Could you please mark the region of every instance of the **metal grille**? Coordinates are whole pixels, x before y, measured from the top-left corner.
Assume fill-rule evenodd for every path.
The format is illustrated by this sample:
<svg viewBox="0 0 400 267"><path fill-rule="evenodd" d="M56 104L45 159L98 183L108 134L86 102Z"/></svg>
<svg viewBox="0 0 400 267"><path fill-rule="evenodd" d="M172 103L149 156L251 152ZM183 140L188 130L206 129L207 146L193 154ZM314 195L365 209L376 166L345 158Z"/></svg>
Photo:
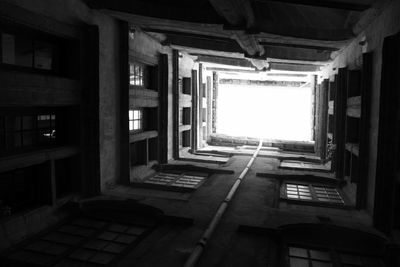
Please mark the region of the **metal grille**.
<svg viewBox="0 0 400 267"><path fill-rule="evenodd" d="M129 224L124 224L84 218L78 218L55 229L31 241L12 252L7 255L7 259L26 264L33 264L41 266L108 266L119 258L121 254L143 237L143 235L149 233L150 227L146 226L140 226Z"/></svg>
<svg viewBox="0 0 400 267"><path fill-rule="evenodd" d="M308 186L293 184L287 184L287 197L293 199L299 199L308 200L312 200L312 197L310 189Z"/></svg>
<svg viewBox="0 0 400 267"><path fill-rule="evenodd" d="M344 202L338 191L334 188L333 187L313 186L316 196L319 201L336 203L343 204Z"/></svg>
<svg viewBox="0 0 400 267"><path fill-rule="evenodd" d="M344 205L344 201L337 189L333 187L331 187L307 184L301 184L288 183L286 186L286 196L288 199L313 201L330 203Z"/></svg>
<svg viewBox="0 0 400 267"><path fill-rule="evenodd" d="M169 186L181 188L186 188L195 189L199 187L203 183L207 177L207 174L197 173L171 173L161 172L156 174L156 175L145 180L144 183L158 185Z"/></svg>

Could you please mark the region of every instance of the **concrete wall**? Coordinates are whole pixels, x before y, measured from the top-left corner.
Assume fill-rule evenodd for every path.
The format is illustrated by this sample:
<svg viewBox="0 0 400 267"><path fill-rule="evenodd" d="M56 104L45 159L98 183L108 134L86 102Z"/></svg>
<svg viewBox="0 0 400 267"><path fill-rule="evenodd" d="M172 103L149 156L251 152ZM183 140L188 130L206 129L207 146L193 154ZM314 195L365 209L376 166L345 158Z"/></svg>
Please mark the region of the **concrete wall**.
<svg viewBox="0 0 400 267"><path fill-rule="evenodd" d="M373 51L373 67L371 112L369 150L369 167L368 186L367 211L372 214L373 213L375 186L376 163L377 157L378 124L379 122L379 102L381 78L382 56L382 50L384 38L400 31L400 1L391 1L379 16L357 36L357 38L344 49L340 53L330 65L323 70L322 78L329 78L333 73L337 72L337 68L348 66L351 70L362 65L361 57L363 52L369 52ZM364 49L358 43L365 37L367 45Z"/></svg>
<svg viewBox="0 0 400 267"><path fill-rule="evenodd" d="M173 139L173 130L172 123L173 119L172 114L172 50L170 47L162 46L158 40L147 34L138 29L137 28L134 35L134 39L130 39L129 47L132 52L139 55L152 58L158 62L158 53L168 54L168 159L172 159Z"/></svg>
<svg viewBox="0 0 400 267"><path fill-rule="evenodd" d="M100 51L99 67L100 85L100 90L99 94L100 98L99 114L100 120L100 164L101 186L102 190L107 183L112 183L118 180L120 174L119 169L119 143L117 139L119 135L118 130L119 115L118 106L119 99L118 94L119 90L118 57L118 51L119 47L118 40L118 24L116 20L99 12L94 11L87 7L82 0L38 0L34 1L30 0L2 0L19 6L36 13L64 23L78 26L84 23L89 24L98 25L99 29Z"/></svg>

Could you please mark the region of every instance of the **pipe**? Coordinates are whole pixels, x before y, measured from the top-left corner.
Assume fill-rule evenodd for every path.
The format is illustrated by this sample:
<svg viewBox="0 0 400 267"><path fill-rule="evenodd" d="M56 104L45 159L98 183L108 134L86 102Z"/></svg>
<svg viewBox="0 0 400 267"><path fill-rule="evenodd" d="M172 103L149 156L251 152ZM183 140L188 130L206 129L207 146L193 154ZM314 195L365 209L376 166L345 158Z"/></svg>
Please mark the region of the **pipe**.
<svg viewBox="0 0 400 267"><path fill-rule="evenodd" d="M229 203L234 196L236 192L239 187L242 180L243 180L254 161L258 154L262 146L262 140L261 138L258 146L252 157L231 188L224 200L220 205L217 211L214 215L206 230L204 231L203 235L199 240L196 245L186 262L185 261L184 267L191 267L195 266L208 242L227 208Z"/></svg>

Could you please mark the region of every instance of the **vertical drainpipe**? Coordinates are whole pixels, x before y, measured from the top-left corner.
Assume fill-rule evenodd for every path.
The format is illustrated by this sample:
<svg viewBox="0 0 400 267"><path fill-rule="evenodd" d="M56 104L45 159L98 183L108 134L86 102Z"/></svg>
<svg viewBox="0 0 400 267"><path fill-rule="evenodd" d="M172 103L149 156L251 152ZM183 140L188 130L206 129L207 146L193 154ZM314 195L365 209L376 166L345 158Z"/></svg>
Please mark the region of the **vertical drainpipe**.
<svg viewBox="0 0 400 267"><path fill-rule="evenodd" d="M212 133L214 133L215 134L217 130L217 108L218 90L218 73L214 71L213 72L213 86L212 109Z"/></svg>
<svg viewBox="0 0 400 267"><path fill-rule="evenodd" d="M173 108L172 112L173 116L173 122L172 120L173 126L173 158L175 159L179 159L179 137L180 139L179 132L179 83L179 51L174 49L172 52L172 95L173 99L172 104Z"/></svg>
<svg viewBox="0 0 400 267"><path fill-rule="evenodd" d="M242 181L245 177L247 173L252 165L259 152L261 148L263 143L263 139L260 139L257 149L254 153L252 157L233 185L223 201L214 215L207 228L204 232L202 236L197 243L196 246L185 263L184 267L194 267L199 260L208 242L212 236L219 223L227 208L230 202L233 198Z"/></svg>

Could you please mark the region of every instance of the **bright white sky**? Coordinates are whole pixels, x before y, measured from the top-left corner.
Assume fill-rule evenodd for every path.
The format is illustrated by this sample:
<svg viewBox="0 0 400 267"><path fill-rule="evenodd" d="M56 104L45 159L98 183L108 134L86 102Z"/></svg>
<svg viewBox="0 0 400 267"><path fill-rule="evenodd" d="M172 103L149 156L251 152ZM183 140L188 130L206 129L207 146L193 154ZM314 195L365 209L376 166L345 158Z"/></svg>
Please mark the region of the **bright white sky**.
<svg viewBox="0 0 400 267"><path fill-rule="evenodd" d="M218 93L217 122L217 133L235 136L261 137L271 139L289 140L298 141L311 141L311 91L310 87L277 87L238 85L219 84Z"/></svg>

